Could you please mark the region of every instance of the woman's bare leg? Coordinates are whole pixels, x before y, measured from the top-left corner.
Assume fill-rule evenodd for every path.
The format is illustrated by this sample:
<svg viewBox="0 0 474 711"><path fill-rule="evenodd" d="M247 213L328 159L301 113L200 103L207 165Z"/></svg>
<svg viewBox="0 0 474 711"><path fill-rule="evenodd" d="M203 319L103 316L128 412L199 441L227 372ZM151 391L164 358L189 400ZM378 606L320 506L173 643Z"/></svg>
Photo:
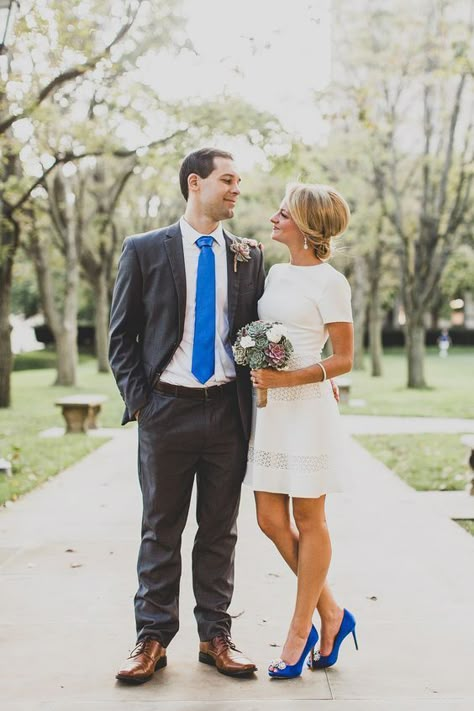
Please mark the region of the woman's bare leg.
<svg viewBox="0 0 474 711"><path fill-rule="evenodd" d="M289 499L288 495L265 492L255 492L255 496L257 511L257 518L260 528L273 542L287 564L294 573L298 575L299 537L299 532L296 526L291 522L289 507ZM326 656L331 652L335 637L342 621L343 611L335 600L327 583L324 582L317 605L321 620L320 653Z"/></svg>
<svg viewBox="0 0 474 711"><path fill-rule="evenodd" d="M317 499L299 498L293 498L293 515L299 534L297 577L298 578L296 603L287 638L282 651L281 657L287 664L295 664L300 657L309 634L312 622L312 617L326 579L331 557L331 544L324 511L325 495Z"/></svg>

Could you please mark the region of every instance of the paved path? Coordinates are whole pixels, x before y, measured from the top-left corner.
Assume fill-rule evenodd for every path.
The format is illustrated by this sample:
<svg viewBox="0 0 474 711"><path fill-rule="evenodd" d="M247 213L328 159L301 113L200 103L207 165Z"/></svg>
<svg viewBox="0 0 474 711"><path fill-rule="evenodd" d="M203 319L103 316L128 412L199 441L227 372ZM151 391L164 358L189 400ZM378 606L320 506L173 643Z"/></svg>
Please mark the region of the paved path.
<svg viewBox="0 0 474 711"><path fill-rule="evenodd" d="M292 682L269 681L264 670L284 639L294 593L294 579L255 525L252 495L245 489L240 517L236 589L232 609L235 639L257 662L260 670L253 680L232 680L197 662L197 646L189 572L194 520L190 520L184 536L181 630L169 650L169 666L142 687L122 687L114 682L115 671L135 639L131 602L136 588L135 563L139 534L140 504L135 472L135 430L126 428L122 434L70 469L0 513L0 706L3 711L178 711L289 711L471 711L474 706L474 680L471 668L474 657L474 538L406 486L352 440L347 446L349 484L346 493L330 498L327 514L335 546L330 581L338 598L358 616L359 653L347 639L337 666L325 672L308 672Z"/></svg>
<svg viewBox="0 0 474 711"><path fill-rule="evenodd" d="M343 418L346 431L353 435L422 434L428 433L435 434L460 434L459 448L461 452L464 446L461 442L461 433L474 433L474 420L470 419L451 418L409 417L391 417L346 415ZM455 519L474 519L474 496L467 495L465 491L431 491L429 492L419 492L415 494L419 499L426 499L430 506L435 507L442 515ZM468 449L465 447L466 460L468 456ZM466 461L466 471L470 470Z"/></svg>

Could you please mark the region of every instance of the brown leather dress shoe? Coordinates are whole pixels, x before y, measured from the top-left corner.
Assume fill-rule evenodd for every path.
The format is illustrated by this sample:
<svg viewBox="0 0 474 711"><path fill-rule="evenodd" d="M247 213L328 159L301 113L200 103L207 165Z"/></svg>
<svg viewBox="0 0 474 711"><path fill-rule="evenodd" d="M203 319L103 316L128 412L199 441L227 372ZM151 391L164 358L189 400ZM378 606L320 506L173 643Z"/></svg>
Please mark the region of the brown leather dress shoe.
<svg viewBox="0 0 474 711"><path fill-rule="evenodd" d="M199 661L209 665L215 666L220 673L230 676L238 677L250 675L257 670L257 667L236 648L229 635L219 635L208 641L200 643Z"/></svg>
<svg viewBox="0 0 474 711"><path fill-rule="evenodd" d="M115 679L131 684L141 684L151 679L154 672L166 666L167 664L166 650L157 640L150 638L146 638L137 644L124 664L117 674Z"/></svg>

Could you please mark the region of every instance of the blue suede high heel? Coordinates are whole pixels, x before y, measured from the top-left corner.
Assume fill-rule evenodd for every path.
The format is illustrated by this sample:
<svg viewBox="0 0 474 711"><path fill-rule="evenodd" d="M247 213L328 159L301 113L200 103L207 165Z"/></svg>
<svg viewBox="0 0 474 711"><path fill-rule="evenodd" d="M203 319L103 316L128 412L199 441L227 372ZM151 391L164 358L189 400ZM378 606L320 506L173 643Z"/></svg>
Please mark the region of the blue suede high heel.
<svg viewBox="0 0 474 711"><path fill-rule="evenodd" d="M308 660L308 666L313 669L318 669L330 667L337 662L340 646L343 641L348 635L352 633L356 649L358 650L358 645L355 630L356 622L354 617L348 610L344 609L344 613L340 628L335 638L332 651L328 656L323 656L318 653L320 652L313 653Z"/></svg>
<svg viewBox="0 0 474 711"><path fill-rule="evenodd" d="M314 625L312 625L310 633L302 653L298 661L293 665L288 665L280 659L276 660L270 664L268 671L270 677L275 678L284 678L286 679L300 677L307 654L312 654L319 637Z"/></svg>

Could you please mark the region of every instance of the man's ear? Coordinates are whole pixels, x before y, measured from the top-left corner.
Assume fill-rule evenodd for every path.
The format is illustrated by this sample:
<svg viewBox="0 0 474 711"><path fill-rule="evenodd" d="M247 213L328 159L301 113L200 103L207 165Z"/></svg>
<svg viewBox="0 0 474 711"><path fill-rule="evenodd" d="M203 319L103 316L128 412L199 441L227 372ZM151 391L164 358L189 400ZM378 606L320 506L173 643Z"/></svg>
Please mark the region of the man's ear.
<svg viewBox="0 0 474 711"><path fill-rule="evenodd" d="M191 173L188 177L188 188L190 192L193 191L193 192L197 191L197 190L199 186L200 177L195 173Z"/></svg>

